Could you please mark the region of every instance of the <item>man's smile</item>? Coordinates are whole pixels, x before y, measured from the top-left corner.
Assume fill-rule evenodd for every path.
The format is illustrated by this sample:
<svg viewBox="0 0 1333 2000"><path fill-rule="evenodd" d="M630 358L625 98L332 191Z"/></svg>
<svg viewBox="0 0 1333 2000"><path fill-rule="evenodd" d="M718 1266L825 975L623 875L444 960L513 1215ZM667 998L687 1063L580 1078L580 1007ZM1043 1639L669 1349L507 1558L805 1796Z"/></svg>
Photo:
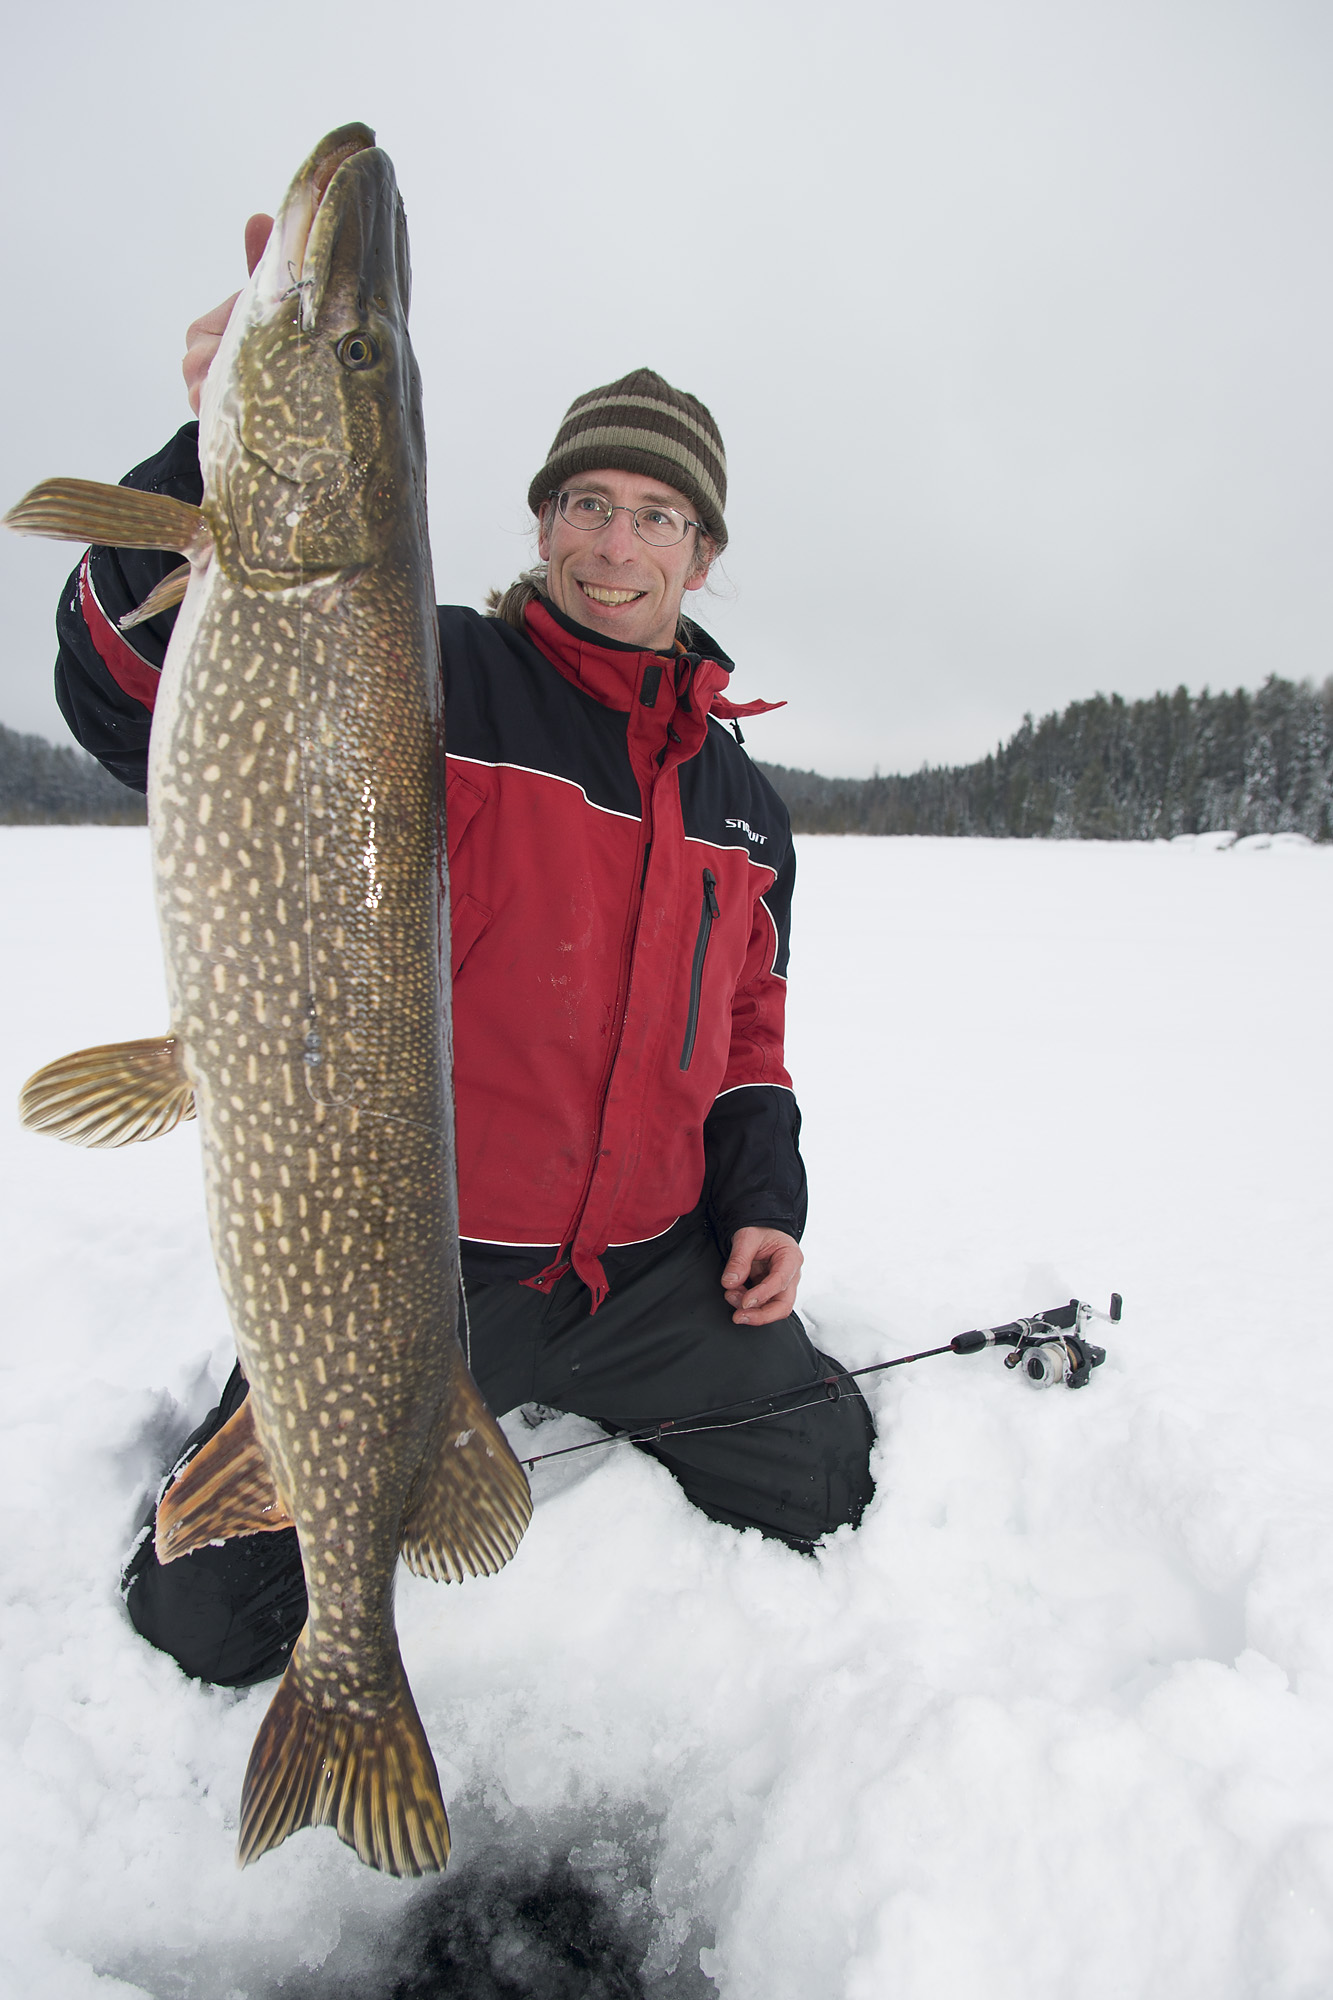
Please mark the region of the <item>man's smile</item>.
<svg viewBox="0 0 1333 2000"><path fill-rule="evenodd" d="M645 595L643 590L618 589L601 586L579 579L579 588L593 601L601 605L614 606L630 602Z"/></svg>

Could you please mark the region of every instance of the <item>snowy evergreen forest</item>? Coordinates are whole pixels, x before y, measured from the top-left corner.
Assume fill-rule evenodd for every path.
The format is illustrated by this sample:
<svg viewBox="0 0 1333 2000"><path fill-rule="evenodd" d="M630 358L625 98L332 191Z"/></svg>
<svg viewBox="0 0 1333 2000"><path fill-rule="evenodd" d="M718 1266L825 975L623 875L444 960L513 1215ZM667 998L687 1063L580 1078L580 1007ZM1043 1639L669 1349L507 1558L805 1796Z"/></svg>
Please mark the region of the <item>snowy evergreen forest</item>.
<svg viewBox="0 0 1333 2000"><path fill-rule="evenodd" d="M980 763L863 780L834 779L778 766L760 765L788 805L796 832L953 835L1140 840L1225 829L1241 834L1295 832L1323 842L1333 837L1333 677L1319 687L1270 677L1258 691L1191 695L1186 688L1132 702L1100 695L1034 721L1029 714L1013 737Z"/></svg>
<svg viewBox="0 0 1333 2000"><path fill-rule="evenodd" d="M95 760L74 746L58 746L37 735L18 733L0 724L0 825L95 823L127 826L146 823L145 800L109 775Z"/></svg>

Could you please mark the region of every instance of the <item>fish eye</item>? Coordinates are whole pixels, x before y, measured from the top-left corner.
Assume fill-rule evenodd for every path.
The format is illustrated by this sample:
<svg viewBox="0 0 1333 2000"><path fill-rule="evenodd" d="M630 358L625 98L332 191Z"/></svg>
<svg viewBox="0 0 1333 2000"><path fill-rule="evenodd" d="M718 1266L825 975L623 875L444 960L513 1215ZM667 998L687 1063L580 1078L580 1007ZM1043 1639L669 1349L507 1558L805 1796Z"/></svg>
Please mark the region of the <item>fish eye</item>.
<svg viewBox="0 0 1333 2000"><path fill-rule="evenodd" d="M377 342L366 333L357 331L345 335L337 345L336 352L343 365L352 370L360 370L370 367L378 360L380 351Z"/></svg>

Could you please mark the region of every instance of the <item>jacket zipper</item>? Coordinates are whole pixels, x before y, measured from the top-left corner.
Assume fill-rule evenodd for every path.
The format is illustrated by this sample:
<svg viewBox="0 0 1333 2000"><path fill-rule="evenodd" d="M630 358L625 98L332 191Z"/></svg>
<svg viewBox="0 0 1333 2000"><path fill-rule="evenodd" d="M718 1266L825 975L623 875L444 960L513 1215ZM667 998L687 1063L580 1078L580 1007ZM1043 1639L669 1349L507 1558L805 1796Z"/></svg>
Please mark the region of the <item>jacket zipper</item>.
<svg viewBox="0 0 1333 2000"><path fill-rule="evenodd" d="M704 964L713 924L720 914L716 893L716 876L706 867L702 873L703 894L699 928L696 940L692 967L688 1019L679 1067L684 1072L690 1065L696 1038Z"/></svg>
<svg viewBox="0 0 1333 2000"><path fill-rule="evenodd" d="M621 980L617 996L615 1036L598 1094L594 1144L582 1186L558 1260L563 1268L568 1268L600 1160L607 1100L623 1040L635 956L654 831L654 802L655 780L640 780L644 847L637 893L629 915L622 951ZM649 682L651 667L645 671L640 697L643 706L654 707L661 673ZM705 870L705 906L716 884L710 870ZM702 975L702 954L707 942L706 935L696 949L699 979ZM665 743L655 760L659 770L664 767L667 751ZM668 739L679 745L681 738L677 732L668 724ZM692 1005L690 1042L692 1047L697 995ZM716 898L712 896L713 914L717 913ZM651 699L643 701L644 694L651 694Z"/></svg>
<svg viewBox="0 0 1333 2000"><path fill-rule="evenodd" d="M606 1103L623 1039L630 985L653 836L653 802L651 792L642 787L644 848L637 892L632 901L622 945L620 976L617 991L615 1035L598 1092L593 1148L584 1179L558 1258L564 1269L568 1267L601 1155L601 1139L604 1127Z"/></svg>

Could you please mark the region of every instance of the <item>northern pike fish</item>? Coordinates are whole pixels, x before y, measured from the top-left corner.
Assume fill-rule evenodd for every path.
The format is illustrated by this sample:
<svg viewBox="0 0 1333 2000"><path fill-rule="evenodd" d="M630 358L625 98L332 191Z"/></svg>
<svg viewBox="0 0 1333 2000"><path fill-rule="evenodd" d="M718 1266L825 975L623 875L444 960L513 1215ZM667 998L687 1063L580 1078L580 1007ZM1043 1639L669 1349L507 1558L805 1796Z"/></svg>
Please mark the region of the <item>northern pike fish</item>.
<svg viewBox="0 0 1333 2000"><path fill-rule="evenodd" d="M473 1381L460 1346L442 785L443 725L418 373L408 338L409 264L405 221L391 163L365 126L329 134L297 174L209 374L200 418L204 504L64 479L39 486L6 517L19 532L182 553L188 560L139 612L184 598L162 674L150 752L149 805L155 888L172 1016L166 1035L76 1053L37 1073L21 1095L23 1122L83 1145L119 1146L198 1115L213 1247L250 1393L238 1414L185 1466L158 1505L157 1549L166 1562L210 1541L296 1524L309 1591L309 1618L255 1741L242 1793L238 1859L247 1864L304 1825L332 1825L367 1864L408 1876L444 1866L450 1838L437 1773L400 1659L393 1608L396 1562L441 1579L496 1571L514 1552L532 1511L526 1479Z"/></svg>

